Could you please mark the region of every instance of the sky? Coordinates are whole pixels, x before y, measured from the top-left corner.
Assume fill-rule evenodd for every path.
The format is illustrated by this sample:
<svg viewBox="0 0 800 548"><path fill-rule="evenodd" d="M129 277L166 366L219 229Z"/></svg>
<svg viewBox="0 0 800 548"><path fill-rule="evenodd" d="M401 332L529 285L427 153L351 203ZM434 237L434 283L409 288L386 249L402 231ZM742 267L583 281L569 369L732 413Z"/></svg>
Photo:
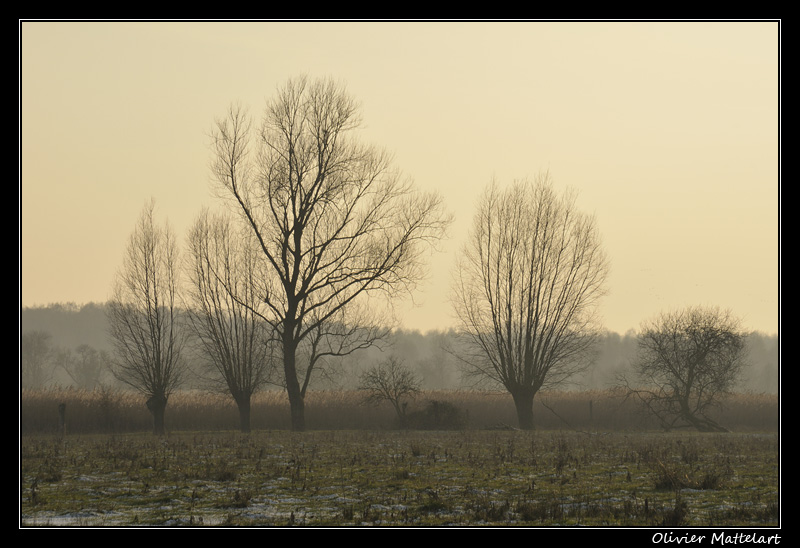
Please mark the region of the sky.
<svg viewBox="0 0 800 548"><path fill-rule="evenodd" d="M403 328L425 331L456 326L449 299L455 257L464 245L480 195L493 178L503 185L548 170L558 189L575 189L579 208L595 216L612 269L599 313L607 330L623 334L664 311L698 305L730 309L748 330L778 334L780 317L780 23L776 21L487 21L373 22L33 21L19 23L19 290L21 307L107 301L131 231L146 202L155 198L157 220L168 221L181 239L202 208L219 204L211 191L209 134L215 122L236 101L256 114L287 80L302 74L339 80L360 103L364 124L359 138L392 152L396 166L422 189L439 192L454 220L447 238L430 258L428 275L413 299L397 309Z"/></svg>

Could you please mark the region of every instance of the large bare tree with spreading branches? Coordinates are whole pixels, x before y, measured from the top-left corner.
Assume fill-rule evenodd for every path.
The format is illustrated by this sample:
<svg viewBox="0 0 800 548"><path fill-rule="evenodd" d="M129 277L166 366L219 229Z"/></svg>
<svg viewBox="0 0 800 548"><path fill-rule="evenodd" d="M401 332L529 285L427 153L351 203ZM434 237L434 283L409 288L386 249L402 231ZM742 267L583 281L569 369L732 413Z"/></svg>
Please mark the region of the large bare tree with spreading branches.
<svg viewBox="0 0 800 548"><path fill-rule="evenodd" d="M251 432L251 397L270 381L274 365L273 353L275 346L269 326L253 310L258 306L262 273L258 271L257 250L250 232L234 225L229 217L203 211L190 230L188 241L188 258L187 317L197 355L198 377L206 381L212 388L229 393L238 407L241 432Z"/></svg>
<svg viewBox="0 0 800 548"><path fill-rule="evenodd" d="M741 322L730 311L712 307L694 306L662 313L653 319L644 322L638 335L639 353L633 365L633 376L621 375L620 384L625 390L625 394L638 400L665 430L690 427L702 431L728 431L714 419L713 412L722 406L724 399L738 382L747 357L747 334L741 327Z"/></svg>
<svg viewBox="0 0 800 548"><path fill-rule="evenodd" d="M284 376L294 430L305 430L304 391L321 356L343 355L368 345L385 336L389 318L382 313L386 304L412 291L424 273L425 251L441 237L449 221L436 194L418 192L392 165L392 158L382 150L361 143L354 137L360 125L359 106L340 84L326 79L312 81L304 77L289 80L267 104L259 126L255 126L245 110L235 105L215 124L212 171L222 195L227 197L256 238L265 272L258 314L271 326L280 341Z"/></svg>
<svg viewBox="0 0 800 548"><path fill-rule="evenodd" d="M181 326L178 307L179 271L178 247L173 232L167 223L159 227L154 218L155 201L151 200L144 208L128 243L122 266L117 275L112 296L107 305L107 314L114 353L111 368L116 378L142 393L146 398L147 406L153 416L154 434L161 435L165 433L164 415L169 396L183 383L186 364L183 356L185 333Z"/></svg>
<svg viewBox="0 0 800 548"><path fill-rule="evenodd" d="M600 332L595 320L596 303L603 294L608 265L594 218L577 210L574 193L567 191L561 195L556 191L548 173L540 173L534 181L518 181L506 189L492 182L480 200L470 235L460 260L454 283L454 309L460 321L459 337L454 350L477 379L498 385L508 391L514 400L520 429L533 429L533 399L540 389L560 385L592 363L593 347Z"/></svg>

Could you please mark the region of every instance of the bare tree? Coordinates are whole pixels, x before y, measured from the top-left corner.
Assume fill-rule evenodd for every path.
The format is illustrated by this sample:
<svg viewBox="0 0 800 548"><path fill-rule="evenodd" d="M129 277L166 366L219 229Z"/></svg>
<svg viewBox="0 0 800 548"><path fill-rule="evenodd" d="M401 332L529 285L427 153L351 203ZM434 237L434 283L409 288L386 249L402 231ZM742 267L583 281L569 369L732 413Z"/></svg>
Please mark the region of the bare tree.
<svg viewBox="0 0 800 548"><path fill-rule="evenodd" d="M87 344L81 344L76 348L74 353L69 349L60 350L57 354L56 361L58 366L66 372L69 377L77 387L90 391L100 384L106 367L109 361L109 357L105 351L100 351Z"/></svg>
<svg viewBox="0 0 800 548"><path fill-rule="evenodd" d="M489 381L505 388L514 400L520 428L533 429L533 398L540 389L559 385L592 363L593 348L599 334L595 324L594 312L598 300L603 294L608 265L593 217L578 212L573 193L566 192L560 197L555 191L548 173L542 173L533 182L521 181L504 190L492 182L480 203L469 239L461 258L454 285L454 308L460 321L460 332L455 348L456 354L479 381Z"/></svg>
<svg viewBox="0 0 800 548"><path fill-rule="evenodd" d="M401 360L392 356L385 361L367 370L360 375L359 390L365 391L364 403L371 405L377 405L386 401L392 405L402 426L406 425L407 413L407 399L412 398L421 391L421 381L413 372L403 365Z"/></svg>
<svg viewBox="0 0 800 548"><path fill-rule="evenodd" d="M111 298L107 306L110 335L115 350L112 371L116 378L137 390L147 397L147 406L153 416L154 433L161 436L164 432L164 415L169 396L182 383L186 365L182 355L186 337L178 322L178 251L174 236L168 224L157 226L154 220L155 201L146 205L134 230L130 237L122 267L118 273Z"/></svg>
<svg viewBox="0 0 800 548"><path fill-rule="evenodd" d="M289 81L266 107L261 126L256 133L245 110L235 106L215 126L213 172L223 195L227 196L257 240L265 268L259 312L280 338L285 385L290 403L292 429L305 430L304 391L314 369L319 350L328 355L341 355L372 343L383 335L389 317L380 313L394 298L412 290L423 274L424 251L441 237L449 221L437 195L419 193L392 168L390 157L378 149L361 144L351 137L360 124L357 105L339 84L325 80L310 82L305 77Z"/></svg>
<svg viewBox="0 0 800 548"><path fill-rule="evenodd" d="M192 227L188 241L190 251L188 258L189 283L187 314L189 324L198 348L198 361L214 374L206 379L215 387L230 394L238 405L241 432L250 432L251 397L270 381L274 363L272 352L274 343L269 325L254 313L259 301L257 259L251 231L237 230L228 217L203 212Z"/></svg>
<svg viewBox="0 0 800 548"><path fill-rule="evenodd" d="M689 307L682 310L662 314L650 321L644 322L638 336L639 352L634 368L634 378L619 377L627 395L634 397L655 417L666 430L689 427L702 431L727 431L710 416L710 412L721 407L723 397L731 392L739 378L746 359L747 333L740 328L740 321L729 312L709 307Z"/></svg>
<svg viewBox="0 0 800 548"><path fill-rule="evenodd" d="M307 319L307 323L315 326L297 346L296 359L296 368L300 389L300 393L303 399L311 383L313 373L315 378L322 377L330 383L336 383L342 372L340 368L341 360L334 359L348 356L358 350L374 347L382 349L386 340L391 332L391 327L382 323L383 317L363 302L355 301L344 307L325 321L317 321L318 317L315 313Z"/></svg>
<svg viewBox="0 0 800 548"><path fill-rule="evenodd" d="M41 388L51 379L53 372L53 351L50 333L45 331L29 331L21 334L20 347L21 387L36 389Z"/></svg>

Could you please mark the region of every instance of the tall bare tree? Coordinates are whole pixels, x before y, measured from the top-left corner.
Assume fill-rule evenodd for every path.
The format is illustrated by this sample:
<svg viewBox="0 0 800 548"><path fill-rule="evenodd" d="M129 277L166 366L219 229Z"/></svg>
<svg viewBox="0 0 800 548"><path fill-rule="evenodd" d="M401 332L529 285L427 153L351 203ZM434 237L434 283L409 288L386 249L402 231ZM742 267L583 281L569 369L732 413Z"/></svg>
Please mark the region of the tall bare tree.
<svg viewBox="0 0 800 548"><path fill-rule="evenodd" d="M663 313L652 320L644 322L638 336L639 352L633 368L633 379L620 376L627 395L635 397L660 423L665 430L688 427L703 431L727 431L712 417L712 412L722 406L724 396L730 393L739 379L747 358L747 333L742 330L740 321L729 311L711 307L688 307L681 310Z"/></svg>
<svg viewBox="0 0 800 548"><path fill-rule="evenodd" d="M107 306L110 335L115 353L111 368L116 378L142 393L147 399L147 406L153 416L154 434L165 434L164 415L169 396L182 383L186 365L182 355L186 336L180 326L178 306L179 262L176 242L168 223L158 227L154 219L155 201L151 200L144 208L137 224L130 237L121 268L117 275L112 296Z"/></svg>
<svg viewBox="0 0 800 548"><path fill-rule="evenodd" d="M212 215L206 211L199 216L190 232L188 262L189 280L187 310L188 322L199 350L197 361L214 374L205 377L215 387L229 393L237 404L241 432L251 432L251 397L270 381L274 366L273 351L275 346L270 326L253 311L258 308L260 277L262 273L258 272L257 252L251 232L234 226L229 217Z"/></svg>
<svg viewBox="0 0 800 548"><path fill-rule="evenodd" d="M514 400L520 428L533 429L533 398L540 389L561 384L591 364L594 345L599 334L594 315L597 301L603 295L608 266L594 218L577 210L574 193L557 194L548 173L542 173L533 181L516 182L506 190L492 182L479 204L473 227L459 263L454 285L454 307L461 324L455 352L479 380L487 380L505 388Z"/></svg>
<svg viewBox="0 0 800 548"><path fill-rule="evenodd" d="M315 348L338 356L375 341L386 321L368 299L381 297L385 303L413 289L423 273L424 251L441 237L449 221L437 195L420 193L392 167L391 158L381 150L360 143L352 137L360 122L357 104L339 84L329 80L310 81L304 77L290 80L267 105L257 132L244 109L234 106L215 126L213 172L223 194L229 198L255 236L267 271L258 312L273 328L281 341L284 378L290 404L292 429L305 430L304 391L315 365ZM298 363L306 347L304 363Z"/></svg>

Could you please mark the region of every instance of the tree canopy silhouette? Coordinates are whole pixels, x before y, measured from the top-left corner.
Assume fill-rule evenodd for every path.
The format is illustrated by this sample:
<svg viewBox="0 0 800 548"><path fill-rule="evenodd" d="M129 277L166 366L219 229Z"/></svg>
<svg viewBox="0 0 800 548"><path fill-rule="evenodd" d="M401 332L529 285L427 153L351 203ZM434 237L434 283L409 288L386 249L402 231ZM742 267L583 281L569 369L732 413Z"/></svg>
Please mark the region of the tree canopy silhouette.
<svg viewBox="0 0 800 548"><path fill-rule="evenodd" d="M639 353L634 365L634 379L620 377L628 395L638 399L666 430L685 427L691 427L701 431L727 431L709 413L722 405L722 398L734 388L746 363L747 333L741 329L739 320L730 312L711 307L698 307L663 313L649 321L644 322L638 337Z"/></svg>
<svg viewBox="0 0 800 548"><path fill-rule="evenodd" d="M458 355L479 380L488 380L505 388L514 400L520 428L533 429L533 398L540 389L561 384L591 364L593 348L600 334L594 315L598 299L603 295L608 266L594 218L577 210L573 193L565 192L562 196L557 193L548 173L542 173L533 181L519 181L504 190L494 183L489 186L479 203L472 230L462 255L454 285L454 307L460 322L460 340L456 347Z"/></svg>
<svg viewBox="0 0 800 548"><path fill-rule="evenodd" d="M314 368L325 355L343 355L374 343L387 333L388 317L382 313L383 305L411 291L424 274L424 253L442 237L449 221L438 195L420 192L392 166L392 157L378 148L360 143L355 136L360 123L358 106L342 85L330 80L314 80L303 77L290 80L267 105L260 124L256 129L245 109L232 105L226 117L217 121L214 132L213 174L220 190L255 236L263 268L257 314L271 326L281 344L284 379L290 403L292 429L305 430L304 396Z"/></svg>

